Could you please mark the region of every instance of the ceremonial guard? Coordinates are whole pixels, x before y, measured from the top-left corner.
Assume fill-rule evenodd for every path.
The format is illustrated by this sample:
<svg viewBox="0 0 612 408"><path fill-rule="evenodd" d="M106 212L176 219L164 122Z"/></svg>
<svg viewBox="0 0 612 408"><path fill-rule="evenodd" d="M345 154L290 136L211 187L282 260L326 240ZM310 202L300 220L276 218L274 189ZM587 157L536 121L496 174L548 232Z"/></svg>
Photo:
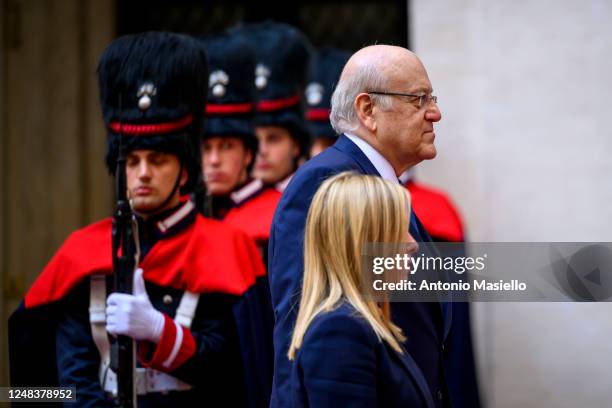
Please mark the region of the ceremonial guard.
<svg viewBox="0 0 612 408"><path fill-rule="evenodd" d="M439 242L462 242L465 240L463 223L458 211L446 193L422 183L415 181L414 173L414 169L409 169L400 175L400 180L411 193L414 211L420 219L433 240Z"/></svg>
<svg viewBox="0 0 612 408"><path fill-rule="evenodd" d="M302 32L291 26L281 23L265 22L242 26L236 30L251 43L256 53L255 84L257 89L256 122L256 135L259 142L253 175L267 185L272 186L282 193L297 169L308 153L309 131L305 117L303 96L310 68L312 53L312 47Z"/></svg>
<svg viewBox="0 0 612 408"><path fill-rule="evenodd" d="M246 234L198 214L192 202L186 198L201 178L199 141L203 128L208 73L205 50L197 40L177 34L151 32L118 38L103 53L98 69L101 105L108 132L107 165L119 180L123 179L134 216L133 227L126 235L134 238L135 258L131 293L117 293L116 259L128 255L123 246L118 252L114 233L118 226L110 217L71 234L34 283L9 321L11 384L22 386L75 386L78 406L267 406L269 390L259 377L269 375L266 358L259 359L263 329L255 280L266 273L255 246ZM137 366L131 379L135 398L120 397L124 379L115 369L121 366L121 339L135 345Z"/></svg>
<svg viewBox="0 0 612 408"><path fill-rule="evenodd" d="M223 32L203 38L209 59L210 75L209 80L206 129L201 140L203 175L209 200L198 200L208 204L208 211L217 219L247 234L258 247L262 260L266 262L270 227L281 193L250 175L257 150L258 141L255 135L254 117L256 101L255 74L255 53L250 44L241 36L227 32ZM264 346L258 352L261 357L267 359L269 366L273 365L272 335L274 319L267 276L260 276L256 282L261 311L264 317L265 328L262 334L267 339ZM260 376L260 380L267 381L267 387L271 390L272 376L271 370L268 377Z"/></svg>
<svg viewBox="0 0 612 408"><path fill-rule="evenodd" d="M258 142L255 133L254 119L257 93L255 85L255 52L249 43L238 34L222 33L204 39L209 58L210 74L209 82L206 129L202 139L202 157L203 173L207 191L211 198L211 210L214 217L247 233L256 243L261 250L263 256L267 255L267 245L272 218L281 194L275 189L265 185L261 180L252 178L250 174L257 151Z"/></svg>
<svg viewBox="0 0 612 408"><path fill-rule="evenodd" d="M338 137L338 135L331 126L329 116L331 109L331 97L336 83L337 83L343 68L351 54L347 51L342 50L330 47L323 47L317 51L314 68L312 71L308 85L305 92L305 97L307 104L306 116L311 129L311 134L310 157L314 157L328 147L334 144Z"/></svg>

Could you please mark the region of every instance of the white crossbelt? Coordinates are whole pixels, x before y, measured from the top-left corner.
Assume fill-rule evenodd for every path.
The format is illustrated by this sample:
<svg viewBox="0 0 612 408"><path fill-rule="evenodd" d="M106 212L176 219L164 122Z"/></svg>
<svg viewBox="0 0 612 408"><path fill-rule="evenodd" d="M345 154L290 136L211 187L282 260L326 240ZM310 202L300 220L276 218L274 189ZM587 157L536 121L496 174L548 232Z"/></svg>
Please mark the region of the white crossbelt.
<svg viewBox="0 0 612 408"><path fill-rule="evenodd" d="M93 339L99 352L101 359L99 375L100 382L104 390L115 395L117 391L117 381L115 372L110 367L110 344L105 327L106 323L106 277L102 275L93 275L90 280L90 300L89 315ZM137 368L135 374L135 383L137 394L142 395L154 392L184 391L192 388L190 385L170 375L151 368ZM192 323L199 300L199 295L185 290L182 297L174 320L186 328L190 328Z"/></svg>
<svg viewBox="0 0 612 408"><path fill-rule="evenodd" d="M170 391L184 391L192 388L192 386L174 377L160 371L154 369L138 367L135 373L135 384L137 395L145 395L149 393L157 392L166 393ZM117 387L117 381L115 372L108 368L103 389L107 392L112 393L116 393Z"/></svg>

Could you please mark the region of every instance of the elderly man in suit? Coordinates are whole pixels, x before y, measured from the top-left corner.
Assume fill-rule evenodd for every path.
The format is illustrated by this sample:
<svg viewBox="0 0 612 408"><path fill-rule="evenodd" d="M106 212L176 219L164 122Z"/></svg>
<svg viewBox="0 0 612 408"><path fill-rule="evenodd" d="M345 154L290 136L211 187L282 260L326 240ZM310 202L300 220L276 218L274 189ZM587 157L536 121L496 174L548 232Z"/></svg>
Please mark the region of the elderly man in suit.
<svg viewBox="0 0 612 408"><path fill-rule="evenodd" d="M330 119L335 130L341 135L335 144L302 166L293 178L282 197L274 217L269 247L269 273L276 320L274 334L275 356L275 374L271 407L292 406L289 399L290 363L286 356L296 316L303 271L303 239L306 216L313 196L322 181L334 174L348 170L364 174L376 175L397 183L399 174L425 160L433 159L436 155L434 124L442 118L425 68L417 56L406 48L384 45L375 45L361 49L352 56L345 66L333 95ZM466 359L461 356L472 356L471 351L448 348L452 319L452 304L447 302L433 303L413 303L393 303L392 310L393 321L401 327L408 340L405 346L423 372L437 407L478 407L479 403L472 358ZM432 240L416 216L411 213L410 233L417 241L426 242ZM469 327L453 327L455 337L469 332Z"/></svg>

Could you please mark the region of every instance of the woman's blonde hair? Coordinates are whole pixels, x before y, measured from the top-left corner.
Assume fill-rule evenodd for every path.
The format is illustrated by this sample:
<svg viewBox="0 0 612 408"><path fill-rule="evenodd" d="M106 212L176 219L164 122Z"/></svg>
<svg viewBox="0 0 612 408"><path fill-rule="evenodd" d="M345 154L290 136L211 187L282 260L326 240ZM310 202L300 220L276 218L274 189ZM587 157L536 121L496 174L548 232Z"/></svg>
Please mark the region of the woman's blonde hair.
<svg viewBox="0 0 612 408"><path fill-rule="evenodd" d="M397 243L405 241L409 227L410 197L408 192L403 186L386 181L380 177L361 175L351 172L343 172L324 181L314 196L307 217L304 242L304 275L299 310L288 354L289 359L293 360L313 319L319 314L333 310L343 301L351 304L371 326L379 339L388 343L392 348L401 353L400 343L405 340L401 329L391 322L389 304L366 299L361 270L361 257L362 245L366 243Z"/></svg>

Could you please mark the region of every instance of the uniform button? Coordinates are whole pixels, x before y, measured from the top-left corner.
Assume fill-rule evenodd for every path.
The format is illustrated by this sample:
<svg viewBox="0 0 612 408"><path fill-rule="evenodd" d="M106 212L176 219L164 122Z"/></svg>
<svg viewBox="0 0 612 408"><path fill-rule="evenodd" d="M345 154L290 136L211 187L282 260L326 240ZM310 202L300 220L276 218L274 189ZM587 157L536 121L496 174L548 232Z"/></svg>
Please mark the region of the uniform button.
<svg viewBox="0 0 612 408"><path fill-rule="evenodd" d="M173 300L172 296L171 296L167 294L163 298L163 303L167 305L171 304Z"/></svg>
<svg viewBox="0 0 612 408"><path fill-rule="evenodd" d="M442 343L441 348L442 352L446 352L447 349L445 343Z"/></svg>
<svg viewBox="0 0 612 408"><path fill-rule="evenodd" d="M443 399L443 394L442 390L439 389L437 392L437 396L438 400L442 401Z"/></svg>

